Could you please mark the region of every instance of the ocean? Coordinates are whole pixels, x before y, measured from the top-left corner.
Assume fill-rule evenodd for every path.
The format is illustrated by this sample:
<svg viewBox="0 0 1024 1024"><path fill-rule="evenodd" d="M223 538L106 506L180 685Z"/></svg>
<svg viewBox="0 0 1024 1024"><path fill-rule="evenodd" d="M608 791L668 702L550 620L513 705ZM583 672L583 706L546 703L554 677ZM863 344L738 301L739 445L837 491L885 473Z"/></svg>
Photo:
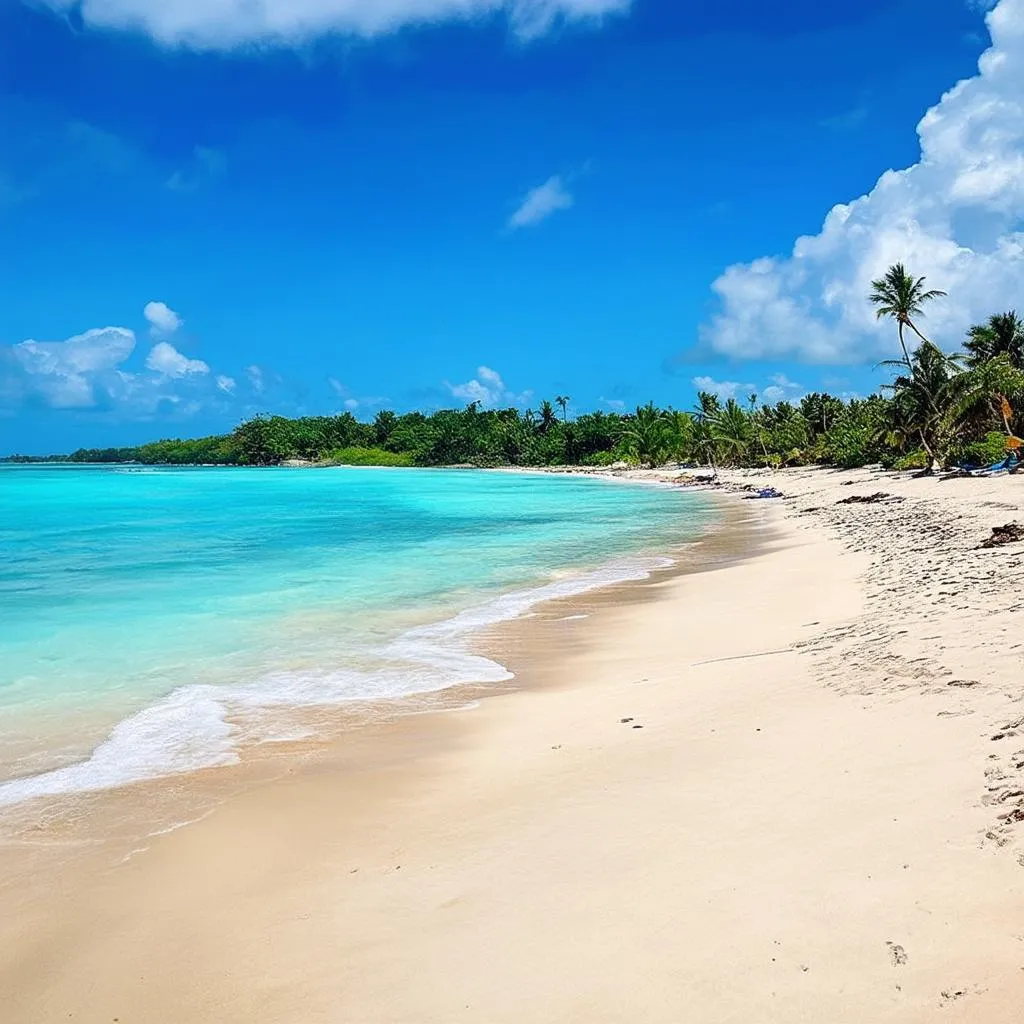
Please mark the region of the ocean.
<svg viewBox="0 0 1024 1024"><path fill-rule="evenodd" d="M528 613L538 602L648 575L666 564L664 552L699 537L717 515L705 496L669 488L625 484L605 479L447 470L174 468L39 465L0 467L0 807L35 797L85 792L236 761L244 744L293 739L285 712L436 691L462 683L506 681L507 669L471 651L472 634L483 627Z"/></svg>

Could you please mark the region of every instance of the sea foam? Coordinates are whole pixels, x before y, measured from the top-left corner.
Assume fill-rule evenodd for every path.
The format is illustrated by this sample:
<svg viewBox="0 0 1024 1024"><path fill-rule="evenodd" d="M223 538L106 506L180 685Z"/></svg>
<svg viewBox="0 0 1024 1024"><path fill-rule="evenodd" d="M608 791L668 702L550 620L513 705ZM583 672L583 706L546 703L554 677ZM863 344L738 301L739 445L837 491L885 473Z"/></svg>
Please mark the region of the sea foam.
<svg viewBox="0 0 1024 1024"><path fill-rule="evenodd" d="M433 692L468 683L500 683L513 677L507 668L468 649L471 636L481 630L524 615L539 603L578 595L617 583L647 579L653 572L673 565L671 558L637 557L612 561L599 568L562 577L534 587L507 592L439 622L411 629L371 653L382 667L373 669L343 668L319 671L271 673L246 683L218 685L190 684L179 687L158 701L119 722L85 761L0 784L0 807L13 805L30 799L96 791L167 776L237 763L241 744L274 739L273 711L283 709L326 707Z"/></svg>

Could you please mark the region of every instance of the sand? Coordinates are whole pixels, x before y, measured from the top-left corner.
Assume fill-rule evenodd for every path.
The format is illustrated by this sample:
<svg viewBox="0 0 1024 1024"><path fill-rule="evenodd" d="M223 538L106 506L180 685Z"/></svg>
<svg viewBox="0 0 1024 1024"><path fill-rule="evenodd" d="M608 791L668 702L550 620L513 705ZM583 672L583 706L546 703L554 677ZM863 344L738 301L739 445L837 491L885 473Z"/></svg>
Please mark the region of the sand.
<svg viewBox="0 0 1024 1024"><path fill-rule="evenodd" d="M555 606L490 642L505 649L522 685L463 710L405 718L366 728L258 785L236 786L191 825L140 840L120 830L108 841L56 848L48 832L0 850L0 1020L15 1022L373 1022L858 1022L1019 1022L1024 1004L1024 869L1017 816L1024 817L1024 710L1021 663L1024 544L977 551L992 527L1024 516L1024 478L944 482L814 470L764 476L726 475L731 486L773 484L789 497L781 502L737 502L760 549L747 559ZM838 506L842 497L883 490L905 501ZM129 811L143 788L111 797Z"/></svg>

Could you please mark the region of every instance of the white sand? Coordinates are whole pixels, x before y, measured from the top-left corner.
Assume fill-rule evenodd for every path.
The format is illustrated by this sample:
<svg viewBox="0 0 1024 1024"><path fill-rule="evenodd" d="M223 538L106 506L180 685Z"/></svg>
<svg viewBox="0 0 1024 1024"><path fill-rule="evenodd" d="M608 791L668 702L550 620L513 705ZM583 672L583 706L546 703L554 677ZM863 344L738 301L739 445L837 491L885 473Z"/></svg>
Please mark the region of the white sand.
<svg viewBox="0 0 1024 1024"><path fill-rule="evenodd" d="M1023 516L1024 480L900 482L817 471L766 478L796 500L746 504L752 516L777 529L778 544L753 560L659 584L657 600L598 601L587 619L565 621L565 607L537 626L522 660L542 659L535 684L458 714L417 717L374 730L278 781L235 795L198 823L149 840L147 849L123 863L123 850L101 847L26 879L24 849L0 852L0 1018L14 1022L367 1022L693 1022L697 1024L792 1022L1018 1022L1024 1018L1024 880L1013 815L1024 737L1005 727L1024 715L1020 652L1023 545L978 553L973 546L994 525ZM872 490L906 494L906 502L858 508L833 504L839 497Z"/></svg>

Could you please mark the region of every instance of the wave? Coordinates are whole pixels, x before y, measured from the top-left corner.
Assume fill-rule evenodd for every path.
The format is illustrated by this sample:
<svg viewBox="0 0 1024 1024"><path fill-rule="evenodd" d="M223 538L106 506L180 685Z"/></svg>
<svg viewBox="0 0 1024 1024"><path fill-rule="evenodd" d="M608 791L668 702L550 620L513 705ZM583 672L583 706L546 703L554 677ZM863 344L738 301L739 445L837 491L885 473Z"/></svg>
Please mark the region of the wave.
<svg viewBox="0 0 1024 1024"><path fill-rule="evenodd" d="M520 617L541 602L575 596L618 583L642 580L674 563L669 557L629 558L537 586L503 594L445 620L408 631L371 654L382 667L371 669L344 668L314 672L273 673L246 683L222 685L188 684L172 691L166 697L119 722L104 741L82 762L0 783L0 806L10 806L32 799L98 791L141 781L238 763L241 743L277 740L266 714L276 709L326 707L434 692L467 683L499 683L513 678L507 667L468 650L468 637L489 626Z"/></svg>

